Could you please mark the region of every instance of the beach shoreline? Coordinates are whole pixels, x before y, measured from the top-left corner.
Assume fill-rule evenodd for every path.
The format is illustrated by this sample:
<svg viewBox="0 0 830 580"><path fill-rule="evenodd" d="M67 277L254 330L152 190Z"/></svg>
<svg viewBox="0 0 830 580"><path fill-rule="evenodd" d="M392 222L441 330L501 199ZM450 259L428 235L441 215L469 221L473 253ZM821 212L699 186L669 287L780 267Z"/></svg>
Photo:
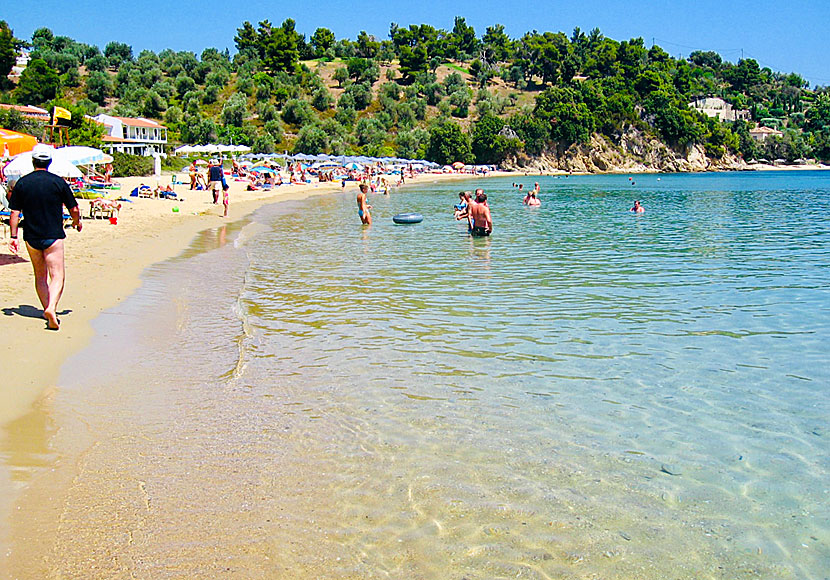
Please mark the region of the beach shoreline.
<svg viewBox="0 0 830 580"><path fill-rule="evenodd" d="M281 386L257 381L257 371L285 366L276 361L245 370L246 381L225 380L224 369L236 360L234 308L240 272L258 272L256 259L246 268L246 257L278 255L282 248L301 254L306 245L285 243L312 230L318 238L343 226L352 242L361 232L375 243L389 239L381 222L377 231L362 230L354 214L355 186L324 188L286 188L284 193L232 206L232 220L218 218L221 208L208 203L204 191L193 196L196 208L174 217L174 203L163 200L141 200L118 226L95 222L93 245L107 241L105 234L124 237L121 261L148 261L146 266L136 265L135 287L108 288L105 263L88 286L113 301L111 310L100 306L96 315L80 310L77 301L65 305L89 316L90 339L78 343L62 362L54 355L58 378L41 390L32 387L34 402L4 430L4 438L16 432L16 440L3 444L4 468L13 467L18 478L10 482L15 489L1 503L13 500L11 516L0 521L0 577L80 576L91 569L108 577L126 573L153 578L153 566L175 566L177 570L196 570L188 566L214 566L213 572L233 569L249 577L270 577L256 566L274 573L283 561L298 564L298 560L276 558L305 529L294 520L275 520L282 514L313 514L312 508L332 514L349 501L327 504L312 493L318 473L340 473L349 454L338 453L330 468L325 462L308 471L290 469L291 443L308 441L299 421L281 420L294 412L282 413L267 395L283 392ZM437 205L457 188L447 180L462 178L457 190L479 186L466 175L424 175L413 184L443 193L429 196ZM509 173L499 182L481 182L500 203L511 202L510 180L532 184L533 177ZM188 397L186 375L165 373L165 363L184 369L219 371L223 378L216 385L196 377ZM376 219L382 222L407 205L417 206L417 195L391 202L375 194ZM303 210L305 203L279 203L317 195L338 194L313 202L324 218L315 220ZM271 246L256 233L262 220L274 223L273 216L287 217L274 232ZM278 279L297 270L295 261L280 259L281 266L260 277ZM351 554L338 552L343 542L332 542L321 570L330 570L335 555L346 560ZM616 521L612 509L609 522L636 538L637 518ZM47 336L35 348L61 333L45 333L41 321L10 313ZM252 406L257 384L269 384L262 407ZM616 208L629 197L626 192L616 191L613 184L626 181L618 177L604 181L617 194ZM263 553L272 558L267 564L250 556L250 546L266 546ZM259 292L267 305L284 293L277 285L274 292ZM296 377L303 389L314 382L314 370ZM103 256L92 254L102 262L115 256L117 239ZM312 464L309 454L293 451L298 464ZM22 291L33 297L28 266ZM577 500L572 510L599 515ZM118 368L134 368L129 381L119 377ZM79 321L74 312L67 316L64 332ZM421 485L434 489L424 480L411 478L417 496ZM576 463L591 461L576 445ZM139 227L137 211L148 214L149 223ZM190 318L208 319L207 326L191 326ZM204 362L221 359L223 352L227 359L216 368ZM190 302L181 286L197 289ZM111 267L119 275L127 271L121 262ZM544 189L558 189L552 182L539 180ZM637 545L638 554L648 554L647 543ZM210 552L221 537L221 555ZM415 235L419 230L409 228L395 233ZM329 386L322 386L321 400L327 400ZM582 541L585 537L574 531L566 536ZM360 474L362 469L361 453L354 456ZM138 229L138 233L118 229L127 224ZM309 416L308 427L313 430L318 417ZM327 457L331 447L323 445L320 457ZM172 214L153 218L155 209ZM275 352L298 339L291 336ZM269 442L266 463L261 446ZM87 292L82 298L93 301L97 295ZM246 245L251 233L259 243ZM289 394L283 402L293 403L297 397ZM183 231L192 227L195 234L188 238ZM382 252L370 252L374 264ZM340 529L333 522L322 529ZM95 358L102 352L109 352L111 357ZM136 298L118 306L130 294ZM442 432L436 432L435 441L442 441ZM143 305L136 318L135 304ZM235 406L240 396L247 404ZM8 455L17 444L18 455ZM389 478L394 492L397 480ZM636 381L629 386L639 393ZM92 267L84 261L77 268ZM166 276L159 285L159 272Z"/></svg>
<svg viewBox="0 0 830 580"><path fill-rule="evenodd" d="M184 186L177 186L176 191L182 201L130 197L133 203L123 202L117 226L104 219L89 219L89 200L79 200L85 229L80 233L67 229L66 252L67 284L61 301L62 325L60 332L46 332L38 317L40 308L33 288L31 268L25 248L15 257L8 250L9 237L0 235L2 276L0 282L4 316L0 321L3 335L14 337L0 349L0 362L6 371L5 382L9 391L2 396L9 398L34 389L39 393L55 383L61 365L71 354L80 350L92 336L90 322L101 312L113 306L131 294L141 284L140 275L147 267L180 254L199 232L243 219L264 205L304 199L312 196L358 190L355 182L342 189L339 182L283 186L271 191L245 191L243 182L231 181L229 218L222 218L222 206L211 204L206 191L191 191ZM28 396L10 400L0 408L0 426L30 409L36 397ZM473 174L423 174L399 188L435 181L477 179ZM141 184L155 185L155 178L130 177L117 180L122 198ZM512 173L490 173L491 177L508 176Z"/></svg>
<svg viewBox="0 0 830 580"><path fill-rule="evenodd" d="M305 199L317 195L355 193L358 185L350 181L344 189L339 182L283 186L271 191L245 191L245 182L229 181L231 204L228 218L222 218L222 205L214 205L206 191L190 191L186 185L175 186L176 193L183 199L171 200L128 197L130 192L141 184L156 186L156 178L130 177L115 180L120 186L119 194L133 202L123 202L116 225L107 220L89 218L89 200L79 200L84 226L82 233L67 229L66 252L67 283L59 308L62 324L60 332L46 331L33 285L31 267L25 249L16 257L8 249L8 233L0 231L0 264L3 274L0 278L0 293L4 298L0 328L6 340L0 353L4 374L0 422L0 547L8 546L10 512L28 483L11 475L12 469L27 471L27 465L11 465L32 450L21 455L19 447L31 444L21 434L32 424L41 425L48 421L46 407L57 391L61 370L69 359L88 345L94 336L93 320L132 294L142 285L142 274L148 267L181 254L201 232L246 219L259 208L271 204ZM474 174L422 174L392 192L404 193L406 186L442 181L479 179ZM508 176L512 174L499 171L489 177ZM169 178L165 174L158 182L164 186ZM0 564L7 554L4 548L0 553ZM44 456L51 450L42 449Z"/></svg>

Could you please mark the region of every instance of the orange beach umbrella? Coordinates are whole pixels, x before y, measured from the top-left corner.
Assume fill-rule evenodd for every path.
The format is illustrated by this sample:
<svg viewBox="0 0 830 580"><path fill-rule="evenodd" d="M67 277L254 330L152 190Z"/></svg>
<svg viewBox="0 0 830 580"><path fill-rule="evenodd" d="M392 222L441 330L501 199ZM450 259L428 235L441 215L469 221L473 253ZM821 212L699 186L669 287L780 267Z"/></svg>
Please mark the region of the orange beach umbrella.
<svg viewBox="0 0 830 580"><path fill-rule="evenodd" d="M11 157L21 153L31 151L37 143L37 139L33 136L26 134L0 128L0 158L5 157Z"/></svg>

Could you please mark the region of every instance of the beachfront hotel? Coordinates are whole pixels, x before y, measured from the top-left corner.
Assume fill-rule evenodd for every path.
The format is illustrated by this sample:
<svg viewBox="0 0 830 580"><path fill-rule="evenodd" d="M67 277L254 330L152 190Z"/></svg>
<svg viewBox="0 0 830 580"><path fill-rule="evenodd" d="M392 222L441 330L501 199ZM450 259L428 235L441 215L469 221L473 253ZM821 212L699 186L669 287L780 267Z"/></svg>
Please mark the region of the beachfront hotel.
<svg viewBox="0 0 830 580"><path fill-rule="evenodd" d="M107 132L102 138L102 146L110 152L117 152L145 156L153 156L153 154L164 154L164 150L167 143L167 128L155 121L144 118L132 118L111 116L105 114L101 114L92 118L106 127Z"/></svg>

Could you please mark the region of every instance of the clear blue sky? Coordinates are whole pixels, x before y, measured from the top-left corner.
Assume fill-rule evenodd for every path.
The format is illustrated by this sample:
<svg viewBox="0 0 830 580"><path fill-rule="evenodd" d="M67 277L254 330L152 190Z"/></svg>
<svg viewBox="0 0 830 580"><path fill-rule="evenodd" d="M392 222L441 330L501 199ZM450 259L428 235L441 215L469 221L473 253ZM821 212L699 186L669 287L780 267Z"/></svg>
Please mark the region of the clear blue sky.
<svg viewBox="0 0 830 580"><path fill-rule="evenodd" d="M743 56L756 59L760 65L782 72L798 72L813 85L830 85L830 62L828 44L830 37L830 0L698 0L683 2L672 0L566 0L508 1L367 0L358 3L344 0L319 0L314 2L207 0L137 0L133 2L96 0L11 0L4 3L0 18L6 20L19 38L30 40L35 29L46 26L58 34L103 48L112 39L131 45L135 54L146 48L157 52L165 48L194 51L198 56L205 47L235 50L233 35L246 19L255 25L266 18L276 25L289 17L295 20L299 31L309 37L317 27L329 27L337 37L355 39L362 29L381 39L387 38L391 21L403 25L426 23L450 30L455 16L463 16L480 37L486 27L500 22L513 39L530 30L564 32L569 36L576 25L586 32L597 26L604 35L619 41L642 36L649 47L653 40L674 56L686 56L695 49L714 50L733 63Z"/></svg>

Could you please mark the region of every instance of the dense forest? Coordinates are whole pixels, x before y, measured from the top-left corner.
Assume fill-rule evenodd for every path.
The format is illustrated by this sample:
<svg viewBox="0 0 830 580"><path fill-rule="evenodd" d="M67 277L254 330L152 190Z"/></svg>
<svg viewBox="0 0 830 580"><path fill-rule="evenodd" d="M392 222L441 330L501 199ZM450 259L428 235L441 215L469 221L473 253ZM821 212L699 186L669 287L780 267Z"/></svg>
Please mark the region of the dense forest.
<svg viewBox="0 0 830 580"><path fill-rule="evenodd" d="M812 89L799 74L774 72L750 58L728 63L715 52L695 51L685 59L672 57L658 45L647 47L642 38L619 41L604 37L600 31L532 32L510 39L502 25L490 26L480 35L459 16L450 31L427 25L391 26L386 40L361 32L355 40L339 39L327 28L319 28L307 39L289 18L281 24L243 22L235 37L236 53L207 47L202 53L144 50L136 55L130 46L113 40L102 49L39 28L29 40L16 39L8 23L0 23L0 102L46 106L57 104L71 109L73 141L96 144L101 130L83 118L101 112L158 119L169 128L171 144L220 142L250 145L256 153L282 151L424 158L443 163L454 161L496 163L509 159L523 163L546 153L559 153L599 135L616 144L631 130L657 139L678 153L700 145L710 159L731 155L746 159L830 159L830 94L826 87ZM749 111L749 119L725 123L690 108L689 103L703 97L720 97L737 109ZM41 130L13 111L0 113L0 126L40 134ZM7 79L19 50L30 51L31 61L15 83ZM779 129L783 134L757 143L748 132L757 125Z"/></svg>

